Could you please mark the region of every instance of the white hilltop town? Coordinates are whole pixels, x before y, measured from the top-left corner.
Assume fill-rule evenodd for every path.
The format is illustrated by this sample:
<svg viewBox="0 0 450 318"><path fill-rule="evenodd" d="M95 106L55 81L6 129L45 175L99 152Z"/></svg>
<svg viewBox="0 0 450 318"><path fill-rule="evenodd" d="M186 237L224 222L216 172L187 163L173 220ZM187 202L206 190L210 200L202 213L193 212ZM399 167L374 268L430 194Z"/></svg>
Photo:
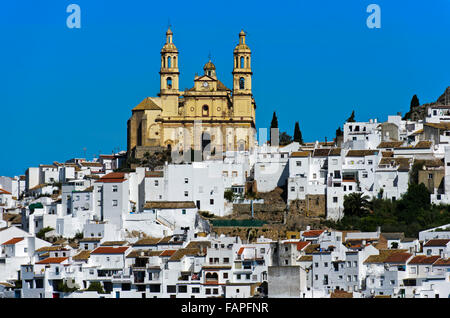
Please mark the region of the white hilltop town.
<svg viewBox="0 0 450 318"><path fill-rule="evenodd" d="M162 52L160 97L148 97L132 110L132 117L128 122L128 150L91 159L77 158L26 168L24 175L0 178L0 298L281 298L450 298L450 224L436 224L437 220L450 220L450 87L434 102L422 105L414 104L406 115L389 115L384 123L375 119L359 122L352 115L331 141L304 142L296 136L277 142L258 142L254 136L255 103L251 90L250 50L242 30L234 54L233 89L229 89L216 78L214 65L210 60L204 67L205 75L195 77L195 87L181 93L178 88L178 52L173 42L173 33L169 30ZM347 214L355 212L375 216L375 208L363 200L393 205L403 200L412 182L425 190L430 210L440 208L439 219L433 214L426 228L416 228L416 236L407 235L410 229L392 231L394 224L373 224L369 231L341 227ZM194 121L201 119L208 124L200 135L208 134L208 142L192 140L183 150L175 138L164 132L179 133L173 127L193 127ZM228 146L228 139L222 142L214 138L213 128L225 129L228 124L232 129L231 147L223 151L210 147ZM198 160L184 160L189 147L209 153ZM184 154L176 162L171 160L174 151Z"/></svg>

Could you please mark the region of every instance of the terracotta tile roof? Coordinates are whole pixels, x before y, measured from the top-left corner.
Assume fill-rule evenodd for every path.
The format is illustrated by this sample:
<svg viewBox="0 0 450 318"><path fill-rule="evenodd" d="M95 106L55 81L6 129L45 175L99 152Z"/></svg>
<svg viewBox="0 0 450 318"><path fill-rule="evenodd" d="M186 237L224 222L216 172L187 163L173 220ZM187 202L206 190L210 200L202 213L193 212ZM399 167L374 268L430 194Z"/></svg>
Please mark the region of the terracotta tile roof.
<svg viewBox="0 0 450 318"><path fill-rule="evenodd" d="M397 264L405 264L412 256L413 255L409 253L399 252L401 253L396 253L391 255L385 259L384 263Z"/></svg>
<svg viewBox="0 0 450 318"><path fill-rule="evenodd" d="M0 188L0 194L5 194L10 195L13 194L5 190Z"/></svg>
<svg viewBox="0 0 450 318"><path fill-rule="evenodd" d="M308 240L307 242L301 241L302 242L298 242L297 245L297 251L301 251L302 250L311 243Z"/></svg>
<svg viewBox="0 0 450 318"><path fill-rule="evenodd" d="M379 149L382 148L394 148L399 147L403 145L403 141L393 141L389 142L381 142L378 146L377 148Z"/></svg>
<svg viewBox="0 0 450 318"><path fill-rule="evenodd" d="M332 148L329 153L329 156L340 156L341 154L342 149L340 148Z"/></svg>
<svg viewBox="0 0 450 318"><path fill-rule="evenodd" d="M324 231L325 230L308 230L310 231L306 231L302 233L302 236L307 237L317 237L321 235Z"/></svg>
<svg viewBox="0 0 450 318"><path fill-rule="evenodd" d="M169 257L173 255L176 251L177 250L164 250L160 255L161 257L165 257L169 256Z"/></svg>
<svg viewBox="0 0 450 318"><path fill-rule="evenodd" d="M137 250L132 251L127 255L126 259L127 258L145 257L160 256L161 255L163 251L159 251L145 250L139 249Z"/></svg>
<svg viewBox="0 0 450 318"><path fill-rule="evenodd" d="M304 255L297 259L298 262L312 261L313 258L312 255Z"/></svg>
<svg viewBox="0 0 450 318"><path fill-rule="evenodd" d="M314 150L313 157L324 157L328 156L328 155L330 151L331 150L327 148L323 149L325 148L319 148Z"/></svg>
<svg viewBox="0 0 450 318"><path fill-rule="evenodd" d="M46 247L42 247L36 250L36 252L41 252L58 251L68 251L68 249L63 246L44 246Z"/></svg>
<svg viewBox="0 0 450 318"><path fill-rule="evenodd" d="M88 260L90 256L90 251L81 251L80 253L72 257L73 262L74 261L77 261Z"/></svg>
<svg viewBox="0 0 450 318"><path fill-rule="evenodd" d="M377 155L379 151L377 150L349 150L347 153L346 157L362 157L374 155Z"/></svg>
<svg viewBox="0 0 450 318"><path fill-rule="evenodd" d="M125 173L117 172L112 172L114 173L110 173L100 178L100 179L95 182L97 183L121 183L125 181Z"/></svg>
<svg viewBox="0 0 450 318"><path fill-rule="evenodd" d="M149 238L144 238L139 240L132 245L135 246L142 246L153 245L157 245L158 242L161 241L161 238L153 238L147 237Z"/></svg>
<svg viewBox="0 0 450 318"><path fill-rule="evenodd" d="M414 148L419 149L428 149L432 146L432 142L430 141L419 141L415 146ZM450 124L449 122L448 124ZM449 127L448 129L450 129Z"/></svg>
<svg viewBox="0 0 450 318"><path fill-rule="evenodd" d="M202 268L206 270L211 270L226 269L230 269L233 267L230 265L202 265Z"/></svg>
<svg viewBox="0 0 450 318"><path fill-rule="evenodd" d="M80 163L81 166L90 167L103 167L103 165L101 163L97 162L84 162Z"/></svg>
<svg viewBox="0 0 450 318"><path fill-rule="evenodd" d="M335 290L330 294L330 298L353 298L353 293L344 291L342 290Z"/></svg>
<svg viewBox="0 0 450 318"><path fill-rule="evenodd" d="M446 246L450 241L450 239L434 239L430 240L423 245L426 247L433 247Z"/></svg>
<svg viewBox="0 0 450 318"><path fill-rule="evenodd" d="M37 264L57 264L61 263L69 258L65 257L49 257L51 258L47 258L38 262L35 263Z"/></svg>
<svg viewBox="0 0 450 318"><path fill-rule="evenodd" d="M91 254L122 254L126 252L124 251L127 251L129 247L128 246L118 247L108 247L100 246L91 252Z"/></svg>
<svg viewBox="0 0 450 318"><path fill-rule="evenodd" d="M196 208L196 204L192 201L153 201L149 202L145 202L144 209L183 209Z"/></svg>
<svg viewBox="0 0 450 318"><path fill-rule="evenodd" d="M401 169L405 169L409 170L410 160L409 158L398 157L396 158L384 157L380 159L379 165L386 165L394 167L398 167L399 171Z"/></svg>
<svg viewBox="0 0 450 318"><path fill-rule="evenodd" d="M432 264L441 257L437 256L431 256L419 255L417 256L416 256L408 262L408 264L412 265L429 264L427 265Z"/></svg>
<svg viewBox="0 0 450 318"><path fill-rule="evenodd" d="M200 254L200 250L196 248L183 248L176 250L176 251L169 259L169 261L177 261L181 260L184 256L196 256Z"/></svg>
<svg viewBox="0 0 450 318"><path fill-rule="evenodd" d="M132 111L147 110L163 110L149 97L146 98L134 108L133 109Z"/></svg>
<svg viewBox="0 0 450 318"><path fill-rule="evenodd" d="M434 168L443 167L444 165L444 161L436 158L437 159L427 160L417 160L414 162L423 163L423 167L424 166L428 168Z"/></svg>
<svg viewBox="0 0 450 318"><path fill-rule="evenodd" d="M382 157L385 158L389 158L393 157L394 153L393 151L382 151Z"/></svg>
<svg viewBox="0 0 450 318"><path fill-rule="evenodd" d="M174 236L167 236L165 238L164 236L161 240L160 238L160 241L157 243L161 245L163 244L167 244L171 243L171 241L173 237Z"/></svg>
<svg viewBox="0 0 450 318"><path fill-rule="evenodd" d="M204 240L202 241L190 241L185 248L197 248L201 249L206 248L210 248L211 246L211 242L209 241Z"/></svg>
<svg viewBox="0 0 450 318"><path fill-rule="evenodd" d="M442 122L438 123L424 123L424 126L428 126L430 127L439 129L444 130L450 130L450 123L446 122Z"/></svg>
<svg viewBox="0 0 450 318"><path fill-rule="evenodd" d="M101 246L123 246L127 244L129 242L125 241L106 241L102 243L101 242Z"/></svg>
<svg viewBox="0 0 450 318"><path fill-rule="evenodd" d="M442 259L438 259L433 265L434 266L450 266L450 258L444 259L440 258Z"/></svg>
<svg viewBox="0 0 450 318"><path fill-rule="evenodd" d="M317 252L320 247L320 244L311 244L307 246L304 251L307 254L312 254L316 252Z"/></svg>
<svg viewBox="0 0 450 318"><path fill-rule="evenodd" d="M408 250L390 249L384 249L379 251L379 255L371 255L362 263L366 264L370 263L375 264L381 264L383 263L391 256L398 253L403 253L407 251Z"/></svg>
<svg viewBox="0 0 450 318"><path fill-rule="evenodd" d="M299 151L297 152L293 152L291 153L291 157L307 157L312 153L308 151Z"/></svg>
<svg viewBox="0 0 450 318"><path fill-rule="evenodd" d="M17 237L12 239L11 239L2 244L3 245L14 245L19 242L25 239L22 237Z"/></svg>
<svg viewBox="0 0 450 318"><path fill-rule="evenodd" d="M102 238L98 237L89 237L91 238L86 238L80 239L80 242L84 243L85 242L97 242L101 241Z"/></svg>
<svg viewBox="0 0 450 318"><path fill-rule="evenodd" d="M390 240L402 240L404 237L404 233L402 232L382 232L381 234L385 239Z"/></svg>
<svg viewBox="0 0 450 318"><path fill-rule="evenodd" d="M164 172L162 171L148 171L145 173L145 177L148 178L160 178L164 177Z"/></svg>

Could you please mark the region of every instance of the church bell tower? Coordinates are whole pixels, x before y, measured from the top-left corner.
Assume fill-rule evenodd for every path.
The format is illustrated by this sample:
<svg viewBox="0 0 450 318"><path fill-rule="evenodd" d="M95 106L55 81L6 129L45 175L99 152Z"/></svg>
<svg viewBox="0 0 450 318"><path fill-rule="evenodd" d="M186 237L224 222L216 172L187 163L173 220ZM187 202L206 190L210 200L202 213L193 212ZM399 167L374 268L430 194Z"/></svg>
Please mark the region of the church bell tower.
<svg viewBox="0 0 450 318"><path fill-rule="evenodd" d="M246 42L246 33L242 30L239 34L239 42L234 51L234 66L232 74L233 74L233 95L234 115L238 117L252 117L254 120L253 98L252 91L252 80L251 59L251 51Z"/></svg>
<svg viewBox="0 0 450 318"><path fill-rule="evenodd" d="M169 27L166 33L166 42L161 51L160 85L160 96L162 100L163 110L162 116L176 116L178 112L179 83L178 53L177 49L173 42L173 33Z"/></svg>

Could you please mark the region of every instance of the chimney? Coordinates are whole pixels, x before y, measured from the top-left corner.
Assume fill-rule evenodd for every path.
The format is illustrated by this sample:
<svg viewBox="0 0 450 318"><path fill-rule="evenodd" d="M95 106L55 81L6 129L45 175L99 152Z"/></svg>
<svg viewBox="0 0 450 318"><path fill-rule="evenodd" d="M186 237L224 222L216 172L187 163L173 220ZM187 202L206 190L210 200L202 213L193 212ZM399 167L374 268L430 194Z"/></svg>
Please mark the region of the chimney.
<svg viewBox="0 0 450 318"><path fill-rule="evenodd" d="M309 231L310 230L310 226L308 226L310 225L306 226L306 230Z"/></svg>

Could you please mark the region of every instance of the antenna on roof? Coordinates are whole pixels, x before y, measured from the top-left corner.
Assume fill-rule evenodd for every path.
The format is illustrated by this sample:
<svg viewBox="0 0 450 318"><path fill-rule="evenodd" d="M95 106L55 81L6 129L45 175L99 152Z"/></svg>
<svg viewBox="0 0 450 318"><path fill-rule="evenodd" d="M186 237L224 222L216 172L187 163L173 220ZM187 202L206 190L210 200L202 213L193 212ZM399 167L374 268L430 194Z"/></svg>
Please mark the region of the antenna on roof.
<svg viewBox="0 0 450 318"><path fill-rule="evenodd" d="M170 22L170 18L168 18L168 28L170 29L172 26Z"/></svg>

